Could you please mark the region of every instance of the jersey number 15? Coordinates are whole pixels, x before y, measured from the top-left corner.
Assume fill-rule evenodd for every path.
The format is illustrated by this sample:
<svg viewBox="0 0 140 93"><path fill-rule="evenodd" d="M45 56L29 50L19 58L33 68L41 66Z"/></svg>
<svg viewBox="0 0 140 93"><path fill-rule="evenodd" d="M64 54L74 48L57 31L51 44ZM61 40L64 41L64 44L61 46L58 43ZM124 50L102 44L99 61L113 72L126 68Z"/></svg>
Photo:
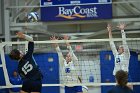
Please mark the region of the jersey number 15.
<svg viewBox="0 0 140 93"><path fill-rule="evenodd" d="M33 67L30 63L29 65L29 61L22 67L22 71L23 71L25 75L33 69Z"/></svg>

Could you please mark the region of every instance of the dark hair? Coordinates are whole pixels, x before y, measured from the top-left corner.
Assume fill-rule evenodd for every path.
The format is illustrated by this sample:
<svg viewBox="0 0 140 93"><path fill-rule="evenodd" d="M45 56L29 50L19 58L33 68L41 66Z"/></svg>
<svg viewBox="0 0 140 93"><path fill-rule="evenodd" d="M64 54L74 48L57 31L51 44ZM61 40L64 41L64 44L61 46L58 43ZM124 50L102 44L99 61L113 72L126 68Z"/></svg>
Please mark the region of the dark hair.
<svg viewBox="0 0 140 93"><path fill-rule="evenodd" d="M118 72L117 70L115 77L117 81L120 86L126 86L126 85L128 81L128 73L126 71L120 70Z"/></svg>
<svg viewBox="0 0 140 93"><path fill-rule="evenodd" d="M9 57L14 60L19 60L20 58L20 51L16 49L14 49L10 52Z"/></svg>
<svg viewBox="0 0 140 93"><path fill-rule="evenodd" d="M14 72L19 72L16 70L16 69L12 71Z"/></svg>

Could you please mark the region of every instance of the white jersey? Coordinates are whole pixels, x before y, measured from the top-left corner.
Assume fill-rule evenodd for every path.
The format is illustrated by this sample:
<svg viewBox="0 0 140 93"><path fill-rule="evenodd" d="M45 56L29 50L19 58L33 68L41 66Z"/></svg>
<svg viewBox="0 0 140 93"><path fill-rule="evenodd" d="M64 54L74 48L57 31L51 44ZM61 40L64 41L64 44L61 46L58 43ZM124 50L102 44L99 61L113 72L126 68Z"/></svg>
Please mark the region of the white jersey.
<svg viewBox="0 0 140 93"><path fill-rule="evenodd" d="M125 51L121 54L118 53L115 45L113 41L111 39L110 41L110 45L113 52L113 53L115 60L115 67L114 65L113 75L115 75L118 70L123 70L128 72L129 65L130 53L128 46L126 42L126 38L124 30L122 30L122 38L123 42L122 40L124 50Z"/></svg>
<svg viewBox="0 0 140 93"><path fill-rule="evenodd" d="M78 77L80 77L79 72L80 72L78 64L78 60L74 53L73 52L71 46L66 47L69 49L70 55L72 59L72 61L68 63L66 61L63 56L61 51L59 47L56 48L59 58L60 65L61 67L59 68L63 70L60 70L60 72L62 75L63 83L67 83L65 84L69 83L67 84L74 83L80 83L80 81Z"/></svg>

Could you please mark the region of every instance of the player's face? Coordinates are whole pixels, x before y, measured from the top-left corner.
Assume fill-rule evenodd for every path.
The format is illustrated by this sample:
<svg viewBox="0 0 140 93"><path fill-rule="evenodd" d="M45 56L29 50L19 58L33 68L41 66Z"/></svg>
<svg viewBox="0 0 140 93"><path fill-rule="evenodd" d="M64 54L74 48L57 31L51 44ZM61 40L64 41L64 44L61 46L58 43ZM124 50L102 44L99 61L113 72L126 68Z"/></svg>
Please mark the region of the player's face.
<svg viewBox="0 0 140 93"><path fill-rule="evenodd" d="M13 73L14 78L15 77L19 74L15 71Z"/></svg>
<svg viewBox="0 0 140 93"><path fill-rule="evenodd" d="M66 56L66 61L69 62L71 61L71 57L69 52Z"/></svg>
<svg viewBox="0 0 140 93"><path fill-rule="evenodd" d="M123 47L119 47L118 49L118 53L121 54L124 52L124 48Z"/></svg>

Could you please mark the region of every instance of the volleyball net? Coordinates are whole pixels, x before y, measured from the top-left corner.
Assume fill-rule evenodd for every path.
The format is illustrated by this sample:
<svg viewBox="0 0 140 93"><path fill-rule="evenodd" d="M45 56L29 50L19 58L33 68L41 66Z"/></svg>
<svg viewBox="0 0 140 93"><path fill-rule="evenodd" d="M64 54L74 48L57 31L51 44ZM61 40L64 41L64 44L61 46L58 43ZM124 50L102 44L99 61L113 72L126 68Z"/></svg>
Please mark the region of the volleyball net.
<svg viewBox="0 0 140 93"><path fill-rule="evenodd" d="M115 85L115 79L113 75L114 63L114 57L111 48L110 49L109 39L85 39L81 40L64 40L44 41L33 41L35 42L34 55L35 59L41 70L43 74L43 86L74 86L78 85L95 86L106 86ZM21 85L13 85L11 84L9 79L13 70L17 69L18 62L15 62L9 58L8 53L13 49L18 49L26 53L26 52L28 48L28 42L20 41L16 42L4 42L0 43L1 58L0 67L0 71L2 74L1 73L0 77L2 81L0 81L1 86L0 88L21 87ZM132 81L128 83L130 83L134 85L140 85L140 54L139 56L140 50L140 38L127 38L127 43L130 50L131 58L130 56L129 67L129 73L131 77ZM77 65L73 64L73 68L65 70L61 65L63 62L59 61L60 57L58 53L53 45L54 43L58 43L64 58L65 60L65 57L68 52L68 50L66 46L66 42L69 42L74 53L78 60L76 61ZM115 43L116 47L120 45L122 45L122 39L118 38L114 39L113 39ZM78 73L78 78L81 82L75 81L75 76L76 78ZM72 70L74 74L68 73ZM64 72L68 72L65 75Z"/></svg>

